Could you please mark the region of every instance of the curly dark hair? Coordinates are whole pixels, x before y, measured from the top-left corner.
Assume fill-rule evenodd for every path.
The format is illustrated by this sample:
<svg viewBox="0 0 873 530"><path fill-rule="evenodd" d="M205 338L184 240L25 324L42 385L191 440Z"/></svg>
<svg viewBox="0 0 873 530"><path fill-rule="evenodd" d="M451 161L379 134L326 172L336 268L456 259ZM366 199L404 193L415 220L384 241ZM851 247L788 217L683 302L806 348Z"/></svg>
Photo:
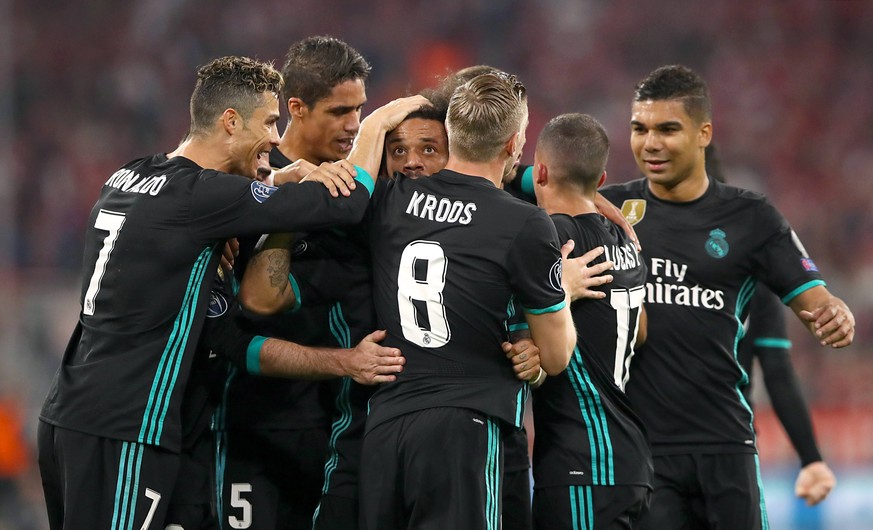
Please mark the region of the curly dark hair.
<svg viewBox="0 0 873 530"><path fill-rule="evenodd" d="M191 124L191 135L209 130L221 114L228 108L234 108L244 118L249 118L256 107L262 104L264 93L274 94L277 98L283 87L283 76L270 64L246 57L226 56L214 60L198 69L197 80L190 102Z"/></svg>
<svg viewBox="0 0 873 530"><path fill-rule="evenodd" d="M634 101L682 100L683 106L687 114L699 123L711 120L711 103L708 88L703 78L689 68L682 65L666 65L658 68L637 84L634 97Z"/></svg>

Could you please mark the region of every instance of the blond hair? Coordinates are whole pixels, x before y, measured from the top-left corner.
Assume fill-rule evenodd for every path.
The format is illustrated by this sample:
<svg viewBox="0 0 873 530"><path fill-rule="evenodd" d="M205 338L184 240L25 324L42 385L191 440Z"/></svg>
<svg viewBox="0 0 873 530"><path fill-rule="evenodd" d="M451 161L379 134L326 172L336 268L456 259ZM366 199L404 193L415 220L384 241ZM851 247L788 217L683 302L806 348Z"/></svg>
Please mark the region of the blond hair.
<svg viewBox="0 0 873 530"><path fill-rule="evenodd" d="M495 158L512 135L519 132L527 115L527 99L525 87L514 76L500 72L479 75L457 88L451 98L447 115L446 124L450 153L460 159L473 162L486 162Z"/></svg>

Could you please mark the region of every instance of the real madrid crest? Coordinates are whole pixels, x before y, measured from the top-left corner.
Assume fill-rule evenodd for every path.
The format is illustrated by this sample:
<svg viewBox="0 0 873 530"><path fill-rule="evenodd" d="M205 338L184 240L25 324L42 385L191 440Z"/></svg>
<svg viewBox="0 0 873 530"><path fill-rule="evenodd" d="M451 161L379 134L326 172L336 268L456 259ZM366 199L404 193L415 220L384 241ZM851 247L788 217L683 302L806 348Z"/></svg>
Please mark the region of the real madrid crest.
<svg viewBox="0 0 873 530"><path fill-rule="evenodd" d="M705 246L706 252L712 257L718 259L724 258L728 254L730 246L726 240L726 233L718 228L709 233L710 238L706 241Z"/></svg>
<svg viewBox="0 0 873 530"><path fill-rule="evenodd" d="M630 225L634 225L643 220L646 210L646 200L642 199L628 199L623 202L621 209L621 213Z"/></svg>

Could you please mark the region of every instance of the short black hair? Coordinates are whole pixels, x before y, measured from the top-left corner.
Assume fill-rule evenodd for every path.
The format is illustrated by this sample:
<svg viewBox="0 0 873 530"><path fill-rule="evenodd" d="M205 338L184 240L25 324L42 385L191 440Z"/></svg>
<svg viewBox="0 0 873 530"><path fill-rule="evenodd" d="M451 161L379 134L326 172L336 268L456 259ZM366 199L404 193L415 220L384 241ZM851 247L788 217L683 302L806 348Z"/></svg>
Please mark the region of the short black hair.
<svg viewBox="0 0 873 530"><path fill-rule="evenodd" d="M550 170L559 182L575 185L585 191L595 190L601 176L605 172L609 151L609 140L605 129L600 122L590 115L577 113L568 113L553 118L545 125L538 138L536 150L548 158Z"/></svg>
<svg viewBox="0 0 873 530"><path fill-rule="evenodd" d="M431 104L420 109L412 112L405 119L418 118L437 121L444 125L448 108L449 101L444 92L438 89L423 89L420 94L429 100Z"/></svg>
<svg viewBox="0 0 873 530"><path fill-rule="evenodd" d="M708 88L703 78L689 68L682 65L668 65L657 68L644 79L638 83L635 90L634 101L639 101L681 100L686 113L696 121L702 123L711 120L711 103Z"/></svg>
<svg viewBox="0 0 873 530"><path fill-rule="evenodd" d="M359 79L365 82L372 68L359 52L343 41L330 36L313 36L302 40L292 45L287 52L282 70L285 83L283 94L286 102L293 97L299 98L308 106L313 106L320 100L328 96L335 86L346 81Z"/></svg>

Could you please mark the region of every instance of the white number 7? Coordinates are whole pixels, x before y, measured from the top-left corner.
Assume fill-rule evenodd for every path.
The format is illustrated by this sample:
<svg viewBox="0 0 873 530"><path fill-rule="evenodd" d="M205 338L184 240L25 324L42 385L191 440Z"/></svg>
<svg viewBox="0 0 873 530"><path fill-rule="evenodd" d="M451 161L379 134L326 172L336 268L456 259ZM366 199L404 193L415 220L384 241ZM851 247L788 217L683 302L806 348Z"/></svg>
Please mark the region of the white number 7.
<svg viewBox="0 0 873 530"><path fill-rule="evenodd" d="M145 496L150 499L152 503L149 510L145 520L140 530L147 530L153 518L161 498L161 494L157 492L146 487Z"/></svg>
<svg viewBox="0 0 873 530"><path fill-rule="evenodd" d="M107 263L109 259L115 243L125 220L125 214L104 210L100 210L95 221L95 228L101 230L110 232L103 240L103 245L98 255L90 282L83 301L83 313L86 315L94 315L95 309L95 305L94 300L100 289L100 283L105 272Z"/></svg>

